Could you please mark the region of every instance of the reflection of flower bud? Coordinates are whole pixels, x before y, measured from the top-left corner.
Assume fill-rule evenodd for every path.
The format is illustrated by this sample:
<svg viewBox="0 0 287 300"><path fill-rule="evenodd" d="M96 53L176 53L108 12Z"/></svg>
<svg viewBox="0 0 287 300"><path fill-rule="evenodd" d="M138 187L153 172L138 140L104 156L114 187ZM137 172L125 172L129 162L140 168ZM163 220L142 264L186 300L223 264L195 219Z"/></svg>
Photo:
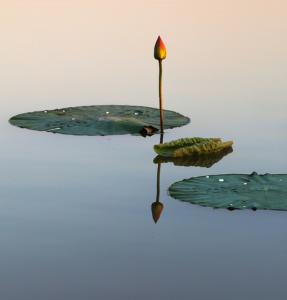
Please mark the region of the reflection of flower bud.
<svg viewBox="0 0 287 300"><path fill-rule="evenodd" d="M151 206L152 216L155 223L159 220L161 214L164 207L164 205L160 202L153 202Z"/></svg>
<svg viewBox="0 0 287 300"><path fill-rule="evenodd" d="M166 58L166 48L160 36L159 36L156 42L154 49L154 58L158 60L162 60Z"/></svg>

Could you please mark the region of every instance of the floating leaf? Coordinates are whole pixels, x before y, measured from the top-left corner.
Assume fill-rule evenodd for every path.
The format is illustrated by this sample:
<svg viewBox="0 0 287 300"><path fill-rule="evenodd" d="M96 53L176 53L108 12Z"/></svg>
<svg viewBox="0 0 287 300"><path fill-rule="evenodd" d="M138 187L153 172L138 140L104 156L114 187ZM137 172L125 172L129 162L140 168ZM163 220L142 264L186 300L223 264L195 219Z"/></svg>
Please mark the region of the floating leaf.
<svg viewBox="0 0 287 300"><path fill-rule="evenodd" d="M155 164L160 163L172 163L176 166L185 166L204 167L208 168L218 162L225 156L233 152L233 151L232 147L229 147L218 152L202 155L195 154L193 155L181 157L166 157L158 155L153 161Z"/></svg>
<svg viewBox="0 0 287 300"><path fill-rule="evenodd" d="M222 142L220 138L206 138L195 137L191 138L184 138L169 142L156 145L154 147L155 152L161 156L168 157L182 157L194 155L201 155L215 153L219 152L223 150L231 147L233 143L232 141Z"/></svg>
<svg viewBox="0 0 287 300"><path fill-rule="evenodd" d="M98 135L115 135L128 134L139 135L141 130L145 127L149 128L151 127L160 128L159 109L140 106L114 105L99 105L95 106L90 106L74 107L59 109L24 113L13 117L9 120L11 124L20 127L34 130L65 134L97 136ZM191 121L187 117L172 111L164 110L164 129L177 127L185 125Z"/></svg>
<svg viewBox="0 0 287 300"><path fill-rule="evenodd" d="M255 172L250 175L244 174L232 174L195 177L174 183L169 188L169 192L170 196L181 201L188 202L195 204L217 208L226 208L231 210L236 209L252 209L287 210L287 174L271 174L259 175Z"/></svg>

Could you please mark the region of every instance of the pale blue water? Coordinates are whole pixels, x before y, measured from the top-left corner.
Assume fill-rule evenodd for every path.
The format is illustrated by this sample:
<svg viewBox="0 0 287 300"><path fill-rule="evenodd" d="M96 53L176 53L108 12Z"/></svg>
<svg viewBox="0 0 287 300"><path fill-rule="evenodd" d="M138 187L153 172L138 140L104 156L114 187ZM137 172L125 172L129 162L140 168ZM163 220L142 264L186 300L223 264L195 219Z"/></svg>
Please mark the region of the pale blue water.
<svg viewBox="0 0 287 300"><path fill-rule="evenodd" d="M187 178L204 174L267 172L272 173L287 173L286 151L287 147L286 135L287 123L285 118L278 118L279 112L271 113L266 120L257 112L246 116L243 112L222 112L226 120L220 122L207 119L204 112L193 114L191 104L185 111L177 110L191 117L191 125L168 131L165 136L166 141L179 137L190 136L218 136L235 141L234 151L209 169L196 167L178 167L171 164L162 164L161 181L161 201L165 206L161 217L157 224L153 223L150 207L156 196L156 165L152 163L155 156L152 146L160 140L158 135L148 138L130 136L80 137L37 132L13 127L8 124L8 118L19 112L11 105L1 113L0 202L0 240L1 246L0 267L0 297L5 300L26 299L235 299L284 299L287 270L286 254L287 248L286 230L287 226L287 212L269 211L238 211L216 210L182 203L167 196L167 188L171 183Z"/></svg>

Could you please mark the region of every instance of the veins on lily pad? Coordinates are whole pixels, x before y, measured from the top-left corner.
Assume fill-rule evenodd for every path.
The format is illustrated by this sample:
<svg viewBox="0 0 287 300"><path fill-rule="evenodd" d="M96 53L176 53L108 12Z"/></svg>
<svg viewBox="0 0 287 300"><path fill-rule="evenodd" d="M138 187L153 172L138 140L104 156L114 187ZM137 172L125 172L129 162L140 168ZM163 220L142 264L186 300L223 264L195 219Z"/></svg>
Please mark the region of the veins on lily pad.
<svg viewBox="0 0 287 300"><path fill-rule="evenodd" d="M175 158L191 156L200 155L207 155L219 153L224 150L225 151L231 150L233 143L232 141L223 142L220 138L209 138L194 137L190 138L183 138L169 142L160 144L154 146L154 151L161 156L166 157L171 157Z"/></svg>
<svg viewBox="0 0 287 300"><path fill-rule="evenodd" d="M214 208L225 208L230 210L239 209L250 209L255 210L259 209L278 210L287 210L287 174L269 174L259 175L255 172L249 175L245 174L228 174L194 177L177 182L171 185L168 189L170 196L178 200L191 203Z"/></svg>
<svg viewBox="0 0 287 300"><path fill-rule="evenodd" d="M132 134L133 135L151 135L158 131L160 127L160 113L159 109L141 106L117 105L97 105L93 106L72 107L60 109L31 112L20 114L15 116L10 119L10 124L20 127L34 130L73 135L85 135L94 136ZM189 123L190 119L174 111L165 110L164 119L164 128L166 129L183 126Z"/></svg>

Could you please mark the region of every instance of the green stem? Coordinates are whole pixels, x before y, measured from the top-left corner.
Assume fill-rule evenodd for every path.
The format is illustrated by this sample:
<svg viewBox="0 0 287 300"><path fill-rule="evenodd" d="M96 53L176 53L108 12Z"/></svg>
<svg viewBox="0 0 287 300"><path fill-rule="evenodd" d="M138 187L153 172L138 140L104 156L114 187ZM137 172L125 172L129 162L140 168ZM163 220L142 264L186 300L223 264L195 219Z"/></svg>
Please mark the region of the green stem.
<svg viewBox="0 0 287 300"><path fill-rule="evenodd" d="M163 103L162 94L162 60L159 60L159 99L160 115L160 130L162 135L164 131L163 128L163 105L162 101Z"/></svg>

